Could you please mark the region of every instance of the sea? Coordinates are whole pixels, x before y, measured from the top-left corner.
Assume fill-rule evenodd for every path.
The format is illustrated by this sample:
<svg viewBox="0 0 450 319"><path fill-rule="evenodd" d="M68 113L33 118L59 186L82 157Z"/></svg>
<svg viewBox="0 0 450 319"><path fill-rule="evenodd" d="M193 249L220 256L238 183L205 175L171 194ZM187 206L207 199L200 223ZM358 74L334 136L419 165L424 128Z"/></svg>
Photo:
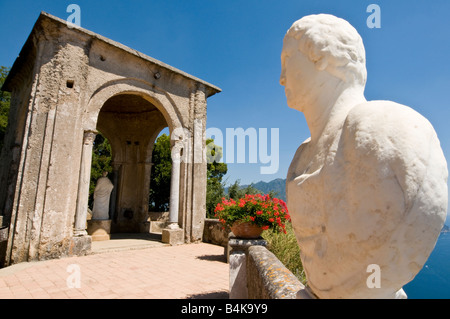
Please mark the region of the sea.
<svg viewBox="0 0 450 319"><path fill-rule="evenodd" d="M450 299L450 232L441 232L434 249L422 269L413 280L403 287L409 299Z"/></svg>

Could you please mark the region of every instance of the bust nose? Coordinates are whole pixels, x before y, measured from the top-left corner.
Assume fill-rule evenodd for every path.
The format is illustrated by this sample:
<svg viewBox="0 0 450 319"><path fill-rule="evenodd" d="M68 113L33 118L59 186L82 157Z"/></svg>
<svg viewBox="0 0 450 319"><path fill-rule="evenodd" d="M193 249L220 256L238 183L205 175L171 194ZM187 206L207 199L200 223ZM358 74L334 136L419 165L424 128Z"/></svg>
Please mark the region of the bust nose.
<svg viewBox="0 0 450 319"><path fill-rule="evenodd" d="M285 73L284 69L283 69L280 76L280 80L279 81L280 85L285 86L286 84L286 80Z"/></svg>

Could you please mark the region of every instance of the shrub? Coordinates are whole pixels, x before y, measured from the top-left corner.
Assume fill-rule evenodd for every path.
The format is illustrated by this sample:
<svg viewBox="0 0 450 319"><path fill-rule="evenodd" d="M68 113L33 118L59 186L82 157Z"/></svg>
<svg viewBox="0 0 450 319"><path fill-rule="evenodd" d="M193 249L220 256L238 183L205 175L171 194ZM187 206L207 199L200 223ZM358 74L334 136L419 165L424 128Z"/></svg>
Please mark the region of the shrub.
<svg viewBox="0 0 450 319"><path fill-rule="evenodd" d="M294 233L293 228L291 223L286 223L286 235L284 234L275 233L271 231L263 231L262 237L266 240L268 245L267 248L299 279L301 283L306 284L306 279L304 271L300 257L300 250Z"/></svg>

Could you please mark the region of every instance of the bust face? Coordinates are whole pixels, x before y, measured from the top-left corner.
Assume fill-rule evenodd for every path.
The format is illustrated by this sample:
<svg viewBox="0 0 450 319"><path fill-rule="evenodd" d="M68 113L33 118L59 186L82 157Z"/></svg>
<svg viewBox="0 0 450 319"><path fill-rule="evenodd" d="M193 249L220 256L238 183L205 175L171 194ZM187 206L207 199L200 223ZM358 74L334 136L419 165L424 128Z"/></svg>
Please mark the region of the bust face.
<svg viewBox="0 0 450 319"><path fill-rule="evenodd" d="M305 106L317 90L317 82L315 79L320 71L316 69L315 64L308 59L304 54L299 51L297 47L298 45L296 40L292 38L286 38L284 42L281 58L282 69L280 79L280 84L285 87L285 92L288 106L301 112L303 112Z"/></svg>

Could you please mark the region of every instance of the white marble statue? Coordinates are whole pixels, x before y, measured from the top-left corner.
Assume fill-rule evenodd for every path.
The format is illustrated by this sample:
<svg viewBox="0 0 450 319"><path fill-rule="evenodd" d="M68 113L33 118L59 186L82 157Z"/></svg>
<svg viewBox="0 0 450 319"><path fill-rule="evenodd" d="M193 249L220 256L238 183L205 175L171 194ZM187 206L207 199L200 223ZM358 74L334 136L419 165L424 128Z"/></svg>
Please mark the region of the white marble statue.
<svg viewBox="0 0 450 319"><path fill-rule="evenodd" d="M97 184L94 191L94 201L92 213L92 220L106 220L110 219L109 216L109 211L110 195L114 187L112 183L107 176L107 172L104 172L102 177L97 180Z"/></svg>
<svg viewBox="0 0 450 319"><path fill-rule="evenodd" d="M363 95L366 81L365 51L361 37L347 21L330 15L320 14L305 17L294 23L285 36L282 53L282 71L280 82L285 88L288 106L304 113L311 135L298 149L290 166L287 177L287 204L301 252L301 257L308 281L308 288L317 298L407 298L402 287L414 278L423 266L433 249L446 217L447 203L447 165L436 134L432 126L425 118L409 107L388 101L367 101Z"/></svg>

